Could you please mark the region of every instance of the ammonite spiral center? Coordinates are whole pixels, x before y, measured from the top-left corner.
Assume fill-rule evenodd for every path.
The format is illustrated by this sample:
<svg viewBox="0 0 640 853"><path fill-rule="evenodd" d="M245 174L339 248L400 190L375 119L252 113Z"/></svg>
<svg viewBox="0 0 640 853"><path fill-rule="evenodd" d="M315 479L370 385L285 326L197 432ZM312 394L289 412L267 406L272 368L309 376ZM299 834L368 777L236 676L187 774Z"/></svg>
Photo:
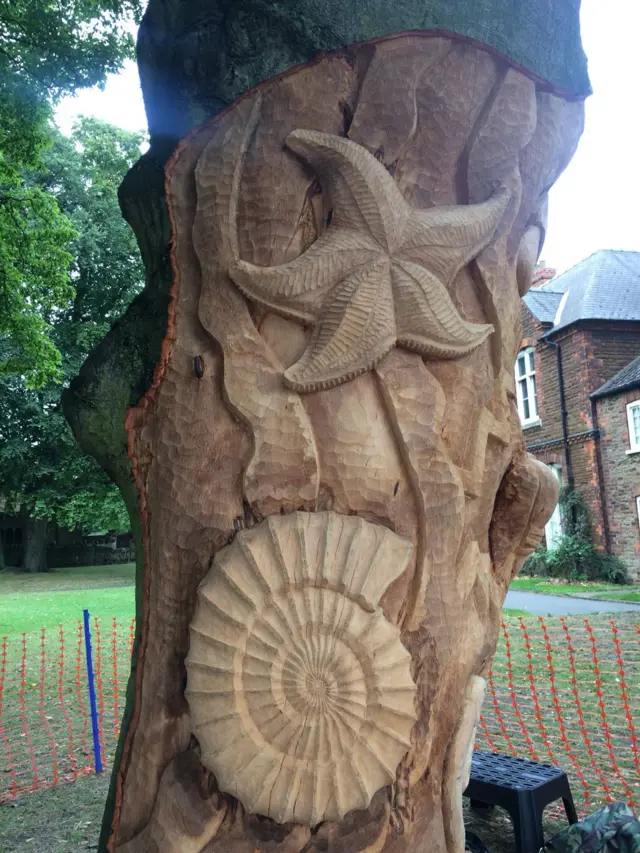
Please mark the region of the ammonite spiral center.
<svg viewBox="0 0 640 853"><path fill-rule="evenodd" d="M187 661L188 683L186 692L204 765L215 773L220 788L239 798L248 811L268 815L280 822L294 821L314 825L324 819L338 819L351 809L367 807L375 791L394 780L397 765L410 744L415 688L409 669L410 656L400 641L399 632L378 607L379 597L407 563L411 544L387 529L358 518L326 513L298 513L269 518L251 530L241 531L230 546L217 553L213 567L199 590L198 608L191 627L191 647Z"/></svg>
<svg viewBox="0 0 640 853"><path fill-rule="evenodd" d="M306 584L283 595L276 595L249 627L244 654L237 656L234 665L237 680L241 678L246 706L255 727L253 738L262 737L268 744L293 760L307 762L312 758L320 763L329 764L336 761L339 743L352 749L366 715L370 692L375 691L375 677L366 678L363 661L369 656L353 627L373 617L341 592ZM271 697L281 714L265 725L264 709ZM309 622L296 617L306 611Z"/></svg>
<svg viewBox="0 0 640 853"><path fill-rule="evenodd" d="M304 696L311 702L315 704L324 704L329 698L335 694L336 689L335 682L324 677L320 676L306 676L304 685L301 690Z"/></svg>

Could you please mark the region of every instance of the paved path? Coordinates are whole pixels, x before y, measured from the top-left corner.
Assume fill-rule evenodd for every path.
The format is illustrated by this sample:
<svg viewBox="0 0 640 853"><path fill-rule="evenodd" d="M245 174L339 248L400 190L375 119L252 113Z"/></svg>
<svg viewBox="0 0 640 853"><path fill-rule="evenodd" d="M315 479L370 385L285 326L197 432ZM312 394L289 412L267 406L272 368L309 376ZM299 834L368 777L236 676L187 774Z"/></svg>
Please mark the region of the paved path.
<svg viewBox="0 0 640 853"><path fill-rule="evenodd" d="M640 604L628 602L593 600L514 590L510 590L507 595L505 604L506 608L520 609L536 615L564 616L565 615L595 613L599 612L608 613L627 611L636 611L640 618Z"/></svg>

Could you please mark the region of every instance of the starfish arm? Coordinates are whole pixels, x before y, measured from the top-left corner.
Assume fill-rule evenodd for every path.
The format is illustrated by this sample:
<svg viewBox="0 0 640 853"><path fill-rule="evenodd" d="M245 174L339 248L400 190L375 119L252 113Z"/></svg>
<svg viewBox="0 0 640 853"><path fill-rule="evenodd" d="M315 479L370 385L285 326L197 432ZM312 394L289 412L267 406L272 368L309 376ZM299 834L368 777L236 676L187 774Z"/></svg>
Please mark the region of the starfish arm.
<svg viewBox="0 0 640 853"><path fill-rule="evenodd" d="M476 204L443 206L425 210L414 210L406 225L402 243L396 253L397 258L425 265L447 284L459 270L486 247L493 237L510 199L510 192L505 188L500 188L488 201Z"/></svg>
<svg viewBox="0 0 640 853"><path fill-rule="evenodd" d="M323 191L328 194L332 210L332 222L341 228L353 229L370 234L384 251L391 252L397 246L409 212L409 208L393 179L382 164L362 146L346 138L310 130L294 130L287 138L287 145L311 165L318 174Z"/></svg>
<svg viewBox="0 0 640 853"><path fill-rule="evenodd" d="M300 392L309 392L329 388L347 381L371 369L395 345L396 333L388 260L382 259L353 271L335 291L327 302L323 316L316 326L303 356L284 373L284 381L287 386Z"/></svg>
<svg viewBox="0 0 640 853"><path fill-rule="evenodd" d="M260 303L285 316L308 320L317 313L313 306L317 303L318 298L348 274L350 270L371 260L381 252L372 239L355 232L338 230L330 226L311 246L307 251L293 261L280 265L268 267L260 267L239 259L229 269L229 275L237 287L247 298Z"/></svg>
<svg viewBox="0 0 640 853"><path fill-rule="evenodd" d="M392 276L398 334L398 345L421 354L445 358L455 358L469 353L483 342L493 331L493 326L486 324L476 324L465 321L459 314L446 289L434 275L418 265L407 262L395 262L392 266Z"/></svg>

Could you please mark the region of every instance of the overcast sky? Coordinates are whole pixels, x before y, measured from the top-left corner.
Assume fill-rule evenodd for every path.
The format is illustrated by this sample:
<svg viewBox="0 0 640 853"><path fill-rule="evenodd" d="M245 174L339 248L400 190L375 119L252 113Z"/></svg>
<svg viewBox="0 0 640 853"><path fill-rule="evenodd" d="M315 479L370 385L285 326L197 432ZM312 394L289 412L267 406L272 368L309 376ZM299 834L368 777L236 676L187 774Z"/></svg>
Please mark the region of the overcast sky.
<svg viewBox="0 0 640 853"><path fill-rule="evenodd" d="M640 53L637 46L637 36L640 31L640 0L583 0L581 20L584 47L589 59L589 69L594 93L586 102L586 128L574 158L551 192L547 238L542 255L547 264L563 271L599 249L607 248L640 250L640 219L636 207L640 199L640 111L638 93L640 78ZM61 103L56 113L59 126L68 134L74 119L81 114L92 115L131 130L145 129L146 125L136 66L132 61L119 75L111 76L104 91L85 90Z"/></svg>

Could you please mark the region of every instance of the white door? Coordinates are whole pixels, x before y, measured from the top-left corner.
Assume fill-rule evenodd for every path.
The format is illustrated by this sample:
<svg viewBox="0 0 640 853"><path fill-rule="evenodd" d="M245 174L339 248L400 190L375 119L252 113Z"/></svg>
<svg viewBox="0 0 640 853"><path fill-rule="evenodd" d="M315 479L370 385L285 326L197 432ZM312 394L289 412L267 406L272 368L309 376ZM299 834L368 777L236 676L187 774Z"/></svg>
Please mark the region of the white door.
<svg viewBox="0 0 640 853"><path fill-rule="evenodd" d="M557 503L552 515L545 527L545 533L547 548L550 550L556 547L562 534L562 524L560 508ZM549 467L558 480L560 485L562 485L562 467L558 464L550 464Z"/></svg>

